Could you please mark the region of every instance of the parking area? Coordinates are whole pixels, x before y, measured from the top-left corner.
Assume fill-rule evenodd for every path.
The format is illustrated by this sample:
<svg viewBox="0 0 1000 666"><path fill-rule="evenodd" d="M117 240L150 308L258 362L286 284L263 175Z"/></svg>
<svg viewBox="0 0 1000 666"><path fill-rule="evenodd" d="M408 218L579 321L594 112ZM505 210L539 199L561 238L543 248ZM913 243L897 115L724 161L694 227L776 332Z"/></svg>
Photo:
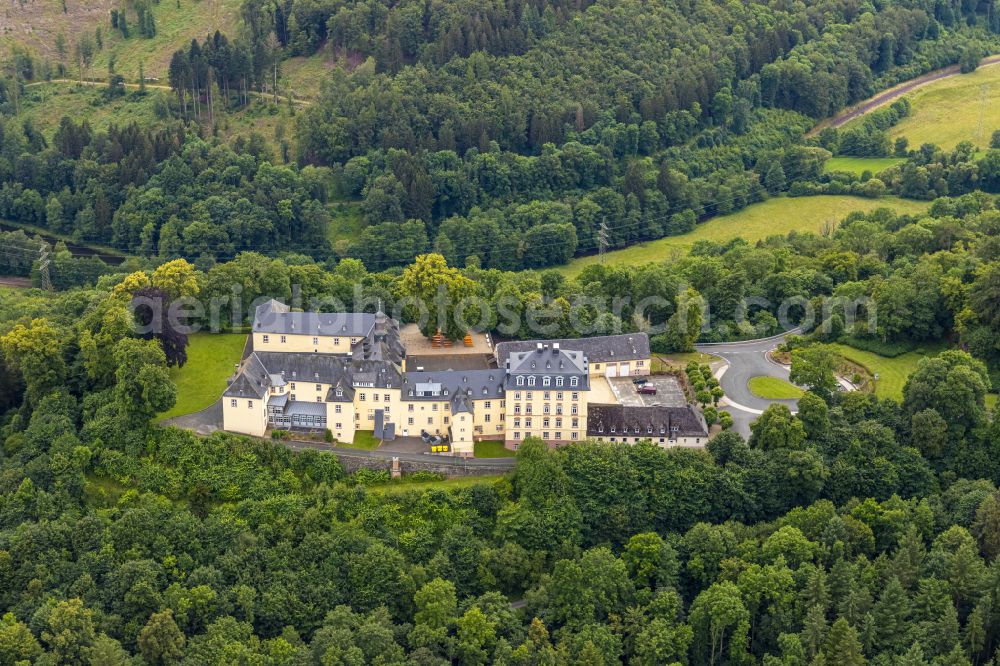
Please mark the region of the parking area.
<svg viewBox="0 0 1000 666"><path fill-rule="evenodd" d="M619 401L607 378L603 377L590 377L590 389L588 398L588 402L602 404L615 404Z"/></svg>
<svg viewBox="0 0 1000 666"><path fill-rule="evenodd" d="M633 378L607 378L608 382L617 402L627 406L651 406L658 405L670 407L683 407L687 404L684 393L677 379L670 375L659 375L642 378L647 380L647 386L656 387L656 395L638 393L638 388L633 382Z"/></svg>

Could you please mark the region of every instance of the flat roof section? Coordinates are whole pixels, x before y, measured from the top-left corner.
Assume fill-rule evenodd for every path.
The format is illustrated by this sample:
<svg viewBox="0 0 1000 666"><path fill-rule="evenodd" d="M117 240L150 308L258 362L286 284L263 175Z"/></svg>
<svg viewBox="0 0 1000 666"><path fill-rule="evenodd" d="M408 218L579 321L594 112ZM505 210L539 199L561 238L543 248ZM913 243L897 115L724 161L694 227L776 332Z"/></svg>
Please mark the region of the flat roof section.
<svg viewBox="0 0 1000 666"><path fill-rule="evenodd" d="M495 367L494 360L491 354L456 354L414 355L408 353L406 359L406 372L424 371L429 372L436 372L450 370L487 370Z"/></svg>

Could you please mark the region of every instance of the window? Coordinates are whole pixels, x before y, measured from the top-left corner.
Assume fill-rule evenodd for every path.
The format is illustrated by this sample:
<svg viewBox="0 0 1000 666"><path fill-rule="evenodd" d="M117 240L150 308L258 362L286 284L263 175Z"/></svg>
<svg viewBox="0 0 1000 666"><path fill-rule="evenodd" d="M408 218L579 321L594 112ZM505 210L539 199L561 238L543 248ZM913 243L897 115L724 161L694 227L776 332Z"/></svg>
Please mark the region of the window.
<svg viewBox="0 0 1000 666"><path fill-rule="evenodd" d="M556 407L556 414L560 415L563 413L563 409L562 404L557 404Z"/></svg>
<svg viewBox="0 0 1000 666"><path fill-rule="evenodd" d="M414 425L414 419L413 417L409 417L407 420L408 425Z"/></svg>
<svg viewBox="0 0 1000 666"><path fill-rule="evenodd" d="M556 432L555 435L555 439L560 440L558 439L562 439L562 435L561 432Z"/></svg>
<svg viewBox="0 0 1000 666"><path fill-rule="evenodd" d="M338 338L334 338L334 344L335 346L339 346L340 342L340 339Z"/></svg>
<svg viewBox="0 0 1000 666"><path fill-rule="evenodd" d="M484 417L484 422L488 423L491 422L491 416L490 414L486 414Z"/></svg>
<svg viewBox="0 0 1000 666"><path fill-rule="evenodd" d="M613 425L610 428L610 432L613 433L617 432L616 431L616 427L617 426Z"/></svg>
<svg viewBox="0 0 1000 666"><path fill-rule="evenodd" d="M578 401L579 397L579 393L575 392L574 391L571 395L572 402L573 401Z"/></svg>
<svg viewBox="0 0 1000 666"><path fill-rule="evenodd" d="M544 376L542 382L543 386L548 386L550 385L551 379L549 376Z"/></svg>
<svg viewBox="0 0 1000 666"><path fill-rule="evenodd" d="M409 412L413 412L414 410L414 404L410 403L408 406L408 410Z"/></svg>
<svg viewBox="0 0 1000 666"><path fill-rule="evenodd" d="M653 429L651 425L649 426L647 426L647 434L651 434L653 433Z"/></svg>
<svg viewBox="0 0 1000 666"><path fill-rule="evenodd" d="M535 384L535 376L529 376L528 379L528 386L534 386Z"/></svg>
<svg viewBox="0 0 1000 666"><path fill-rule="evenodd" d="M339 430L342 428L342 423L338 422L339 423L335 423L335 427L338 431Z"/></svg>
<svg viewBox="0 0 1000 666"><path fill-rule="evenodd" d="M525 410L527 414L531 414L532 412L532 403L527 403L526 406L526 410Z"/></svg>
<svg viewBox="0 0 1000 666"><path fill-rule="evenodd" d="M450 404L448 403L444 403L443 407L444 411L450 411Z"/></svg>
<svg viewBox="0 0 1000 666"><path fill-rule="evenodd" d="M515 418L514 421L514 427L520 427L520 423L521 423L519 418Z"/></svg>
<svg viewBox="0 0 1000 666"><path fill-rule="evenodd" d="M237 405L237 399L233 398L235 399L231 399L231 407L236 407Z"/></svg>
<svg viewBox="0 0 1000 666"><path fill-rule="evenodd" d="M643 360L639 360L636 362L638 367L642 367L645 365L645 361Z"/></svg>
<svg viewBox="0 0 1000 666"><path fill-rule="evenodd" d="M558 401L562 401L564 399L564 395L563 392L557 392L556 397L556 398Z"/></svg>
<svg viewBox="0 0 1000 666"><path fill-rule="evenodd" d="M296 390L296 384L295 382L291 382L290 386L290 390L292 390L292 391Z"/></svg>
<svg viewBox="0 0 1000 666"><path fill-rule="evenodd" d="M542 437L543 439L548 440L550 439L550 433L548 432L543 432Z"/></svg>
<svg viewBox="0 0 1000 666"><path fill-rule="evenodd" d="M428 417L427 422L428 425L432 425L433 423L433 417Z"/></svg>
<svg viewBox="0 0 1000 666"><path fill-rule="evenodd" d="M543 418L543 424L542 424L544 428L548 428L550 426L550 422L549 418Z"/></svg>
<svg viewBox="0 0 1000 666"><path fill-rule="evenodd" d="M379 394L375 393L373 393L373 400L374 402L378 402L379 400Z"/></svg>
<svg viewBox="0 0 1000 666"><path fill-rule="evenodd" d="M545 414L549 414L550 412L550 407L549 403L545 403L543 406L543 413Z"/></svg>
<svg viewBox="0 0 1000 666"><path fill-rule="evenodd" d="M571 407L571 414L575 415L578 414L578 405L574 403Z"/></svg>
<svg viewBox="0 0 1000 666"><path fill-rule="evenodd" d="M570 378L570 384L573 388L574 387L578 386L578 377L574 376Z"/></svg>
<svg viewBox="0 0 1000 666"><path fill-rule="evenodd" d="M360 392L359 395L359 400L362 401L366 401L366 393L362 392Z"/></svg>
<svg viewBox="0 0 1000 666"><path fill-rule="evenodd" d="M514 397L515 400L520 400L521 398L521 393L519 392L515 392Z"/></svg>
<svg viewBox="0 0 1000 666"><path fill-rule="evenodd" d="M269 341L269 336L266 334L262 336L262 339L263 343L268 343Z"/></svg>
<svg viewBox="0 0 1000 666"><path fill-rule="evenodd" d="M342 413L342 406L338 404L338 405L335 406L335 413L338 414Z"/></svg>
<svg viewBox="0 0 1000 666"><path fill-rule="evenodd" d="M525 421L525 427L527 428L531 428L532 426L532 419L530 418L526 418Z"/></svg>
<svg viewBox="0 0 1000 666"><path fill-rule="evenodd" d="M555 421L555 426L558 427L562 427L562 419L560 418L556 418Z"/></svg>
<svg viewBox="0 0 1000 666"><path fill-rule="evenodd" d="M529 392L526 392L526 400L531 401L533 398L533 394L531 391L527 391Z"/></svg>
<svg viewBox="0 0 1000 666"><path fill-rule="evenodd" d="M383 397L383 401L386 402L390 402L391 396L390 394L384 394Z"/></svg>
<svg viewBox="0 0 1000 666"><path fill-rule="evenodd" d="M286 343L286 337L285 335L281 335L280 337L280 341L282 344Z"/></svg>
<svg viewBox="0 0 1000 666"><path fill-rule="evenodd" d="M601 368L601 364L599 363L595 363L595 370L600 370Z"/></svg>
<svg viewBox="0 0 1000 666"><path fill-rule="evenodd" d="M513 438L516 439L520 439L520 432L514 432L513 434Z"/></svg>
<svg viewBox="0 0 1000 666"><path fill-rule="evenodd" d="M291 395L290 393L290 399L291 401L295 401L296 400L296 396L293 392Z"/></svg>
<svg viewBox="0 0 1000 666"><path fill-rule="evenodd" d="M490 409L491 407L491 401L486 401L484 402L484 406L486 409Z"/></svg>
<svg viewBox="0 0 1000 666"><path fill-rule="evenodd" d="M579 419L573 417L572 422L572 428L576 429L577 428L579 427Z"/></svg>
<svg viewBox="0 0 1000 666"><path fill-rule="evenodd" d="M445 416L447 417L444 417L443 422L445 425L449 424L449 417Z"/></svg>
<svg viewBox="0 0 1000 666"><path fill-rule="evenodd" d="M432 411L437 411L438 409L438 404L436 403L435 402L432 406Z"/></svg>
<svg viewBox="0 0 1000 666"><path fill-rule="evenodd" d="M523 386L524 384L524 377L520 375L518 375L516 379L516 382L518 386Z"/></svg>
<svg viewBox="0 0 1000 666"><path fill-rule="evenodd" d="M318 345L318 337L313 337L313 345Z"/></svg>
<svg viewBox="0 0 1000 666"><path fill-rule="evenodd" d="M571 439L573 440L577 440L578 438L578 434L577 432L573 432L572 434L571 432Z"/></svg>
<svg viewBox="0 0 1000 666"><path fill-rule="evenodd" d="M564 377L560 376L556 378L556 386L558 387L562 387L563 385Z"/></svg>
<svg viewBox="0 0 1000 666"><path fill-rule="evenodd" d="M337 388L336 391L336 396L338 397L342 397L343 395L343 391L341 388Z"/></svg>
<svg viewBox="0 0 1000 666"><path fill-rule="evenodd" d="M318 403L322 403L323 401L322 397L321 396L317 396L316 398L316 402Z"/></svg>
<svg viewBox="0 0 1000 666"><path fill-rule="evenodd" d="M505 419L505 415L504 413L500 413L499 415L499 419L500 421L504 421Z"/></svg>
<svg viewBox="0 0 1000 666"><path fill-rule="evenodd" d="M253 400L248 400L248 408L253 408Z"/></svg>
<svg viewBox="0 0 1000 666"><path fill-rule="evenodd" d="M321 391L322 389L322 385L320 384L316 384L315 387L316 387L315 390L317 391Z"/></svg>
<svg viewBox="0 0 1000 666"><path fill-rule="evenodd" d="M546 401L551 399L551 394L549 391L545 391L543 395L543 399L546 400Z"/></svg>

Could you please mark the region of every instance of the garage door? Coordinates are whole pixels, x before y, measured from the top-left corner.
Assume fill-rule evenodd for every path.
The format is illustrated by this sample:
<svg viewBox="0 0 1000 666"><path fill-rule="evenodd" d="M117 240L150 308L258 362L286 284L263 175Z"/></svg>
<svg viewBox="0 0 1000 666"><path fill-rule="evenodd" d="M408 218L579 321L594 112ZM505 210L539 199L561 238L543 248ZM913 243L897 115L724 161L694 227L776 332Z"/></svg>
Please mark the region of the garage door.
<svg viewBox="0 0 1000 666"><path fill-rule="evenodd" d="M606 377L618 377L617 369L617 365L614 363L610 363L606 365Z"/></svg>

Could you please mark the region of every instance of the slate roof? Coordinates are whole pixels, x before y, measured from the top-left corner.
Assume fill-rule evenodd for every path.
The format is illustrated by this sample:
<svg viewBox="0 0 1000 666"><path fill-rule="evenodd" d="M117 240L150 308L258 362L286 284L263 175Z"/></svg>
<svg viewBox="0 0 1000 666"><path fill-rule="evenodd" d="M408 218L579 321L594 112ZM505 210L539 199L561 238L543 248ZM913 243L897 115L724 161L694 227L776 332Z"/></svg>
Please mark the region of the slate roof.
<svg viewBox="0 0 1000 666"><path fill-rule="evenodd" d="M502 399L504 394L504 371L497 369L487 369L489 370L405 372L403 389L401 397L402 401L438 401L452 398L460 392L470 391L473 400ZM429 391L433 395L426 395Z"/></svg>
<svg viewBox="0 0 1000 666"><path fill-rule="evenodd" d="M690 404L683 407L651 406L629 406L618 404L589 404L588 408L587 423L587 437L607 437L613 434L618 435L645 437L703 437L708 435L707 425L702 414ZM613 426L616 432L611 432Z"/></svg>
<svg viewBox="0 0 1000 666"><path fill-rule="evenodd" d="M366 313L339 313L291 312L289 306L273 299L255 308L253 332L277 334L294 334L320 336L366 337L374 330L377 315Z"/></svg>
<svg viewBox="0 0 1000 666"><path fill-rule="evenodd" d="M643 332L616 335L544 341L546 345L558 344L561 349L583 352L590 363L601 363L611 361L620 361L646 359L650 357L649 336ZM498 365L504 368L508 358L512 353L530 351L536 347L538 341L511 341L498 343L495 349Z"/></svg>
<svg viewBox="0 0 1000 666"><path fill-rule="evenodd" d="M533 350L512 352L508 357L505 365L507 389L542 389L546 388L587 390L589 388L588 361L583 352L563 349L557 344L538 342ZM574 387L567 382L560 387L554 382L547 387L541 378L546 377L578 377L578 385ZM517 384L517 377L525 377L524 384ZM529 379L535 377L534 383Z"/></svg>
<svg viewBox="0 0 1000 666"><path fill-rule="evenodd" d="M398 366L390 362L369 360L358 361L332 354L272 352L254 352L243 361L236 377L223 394L227 397L264 397L271 386L297 382L331 384L327 397L329 401L349 401L353 399L353 387L361 385L372 388L401 388L403 381ZM342 388L344 395L336 398L335 391L337 387Z"/></svg>

